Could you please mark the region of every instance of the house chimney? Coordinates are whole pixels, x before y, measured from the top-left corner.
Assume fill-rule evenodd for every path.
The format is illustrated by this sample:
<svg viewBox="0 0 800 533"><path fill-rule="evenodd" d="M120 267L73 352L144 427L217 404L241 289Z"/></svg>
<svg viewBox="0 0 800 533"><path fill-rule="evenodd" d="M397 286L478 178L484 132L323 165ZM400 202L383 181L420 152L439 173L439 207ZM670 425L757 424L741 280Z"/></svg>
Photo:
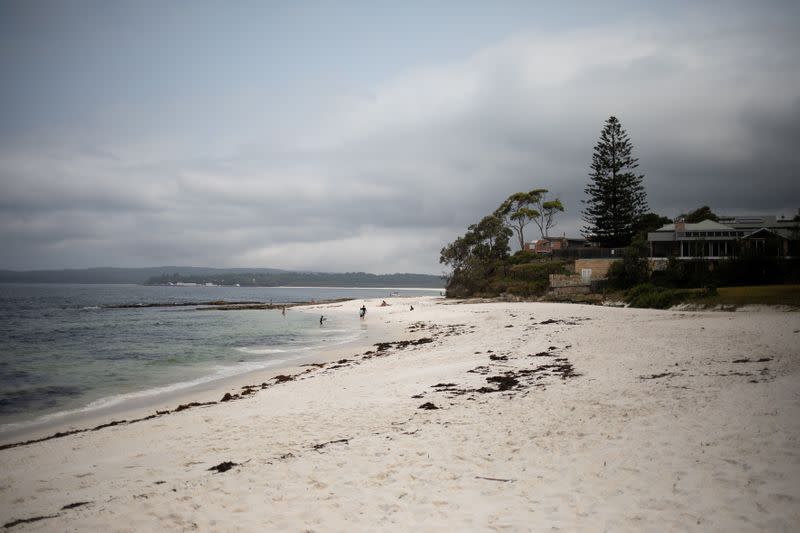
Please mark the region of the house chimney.
<svg viewBox="0 0 800 533"><path fill-rule="evenodd" d="M685 230L686 222L685 224L685 219L682 217L678 217L675 221L675 231L678 232L684 232Z"/></svg>

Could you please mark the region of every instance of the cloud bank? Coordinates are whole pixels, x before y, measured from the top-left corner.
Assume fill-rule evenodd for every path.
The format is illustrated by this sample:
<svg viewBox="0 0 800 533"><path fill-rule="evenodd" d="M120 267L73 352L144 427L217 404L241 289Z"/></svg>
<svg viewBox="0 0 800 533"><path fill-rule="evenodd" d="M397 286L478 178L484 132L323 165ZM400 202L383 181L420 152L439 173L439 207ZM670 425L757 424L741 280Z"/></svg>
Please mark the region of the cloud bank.
<svg viewBox="0 0 800 533"><path fill-rule="evenodd" d="M5 250L0 267L17 269L98 266L148 266L166 264L350 271L439 273L438 250L516 191L547 187L567 207L554 232L577 235L592 149L607 116L616 114L632 139L652 210L670 217L707 203L718 213L760 213L793 216L800 207L797 176L800 160L800 44L793 18L764 18L715 24L700 19L659 26L628 23L606 27L516 33L456 61L410 68L358 90L327 93L307 109L275 111L280 120L271 121L264 110L275 107L259 99L259 90L237 90L237 103L219 100L226 112L185 103L168 112L121 107L100 109L84 123L66 122L7 133L0 138L0 245Z"/></svg>

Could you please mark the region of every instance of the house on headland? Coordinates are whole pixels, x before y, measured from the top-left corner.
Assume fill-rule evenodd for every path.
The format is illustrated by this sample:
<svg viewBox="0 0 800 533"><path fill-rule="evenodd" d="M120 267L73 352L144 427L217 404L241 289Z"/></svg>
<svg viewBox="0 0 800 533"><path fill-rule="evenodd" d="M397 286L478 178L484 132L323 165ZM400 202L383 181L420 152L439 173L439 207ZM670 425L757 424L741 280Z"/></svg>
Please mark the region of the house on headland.
<svg viewBox="0 0 800 533"><path fill-rule="evenodd" d="M719 222L705 220L698 223L687 223L679 218L675 223L665 225L653 232L648 233L649 254L651 258L661 258L674 257L680 259L700 258L709 259L721 259L735 256L747 249L755 249L766 255L782 257L798 256L798 223L784 219L778 220L773 216L733 216L719 218Z"/></svg>
<svg viewBox="0 0 800 533"><path fill-rule="evenodd" d="M560 237L549 237L526 243L524 249L539 254L550 254L554 251L588 247L589 245L586 239L580 238L567 238L565 235Z"/></svg>

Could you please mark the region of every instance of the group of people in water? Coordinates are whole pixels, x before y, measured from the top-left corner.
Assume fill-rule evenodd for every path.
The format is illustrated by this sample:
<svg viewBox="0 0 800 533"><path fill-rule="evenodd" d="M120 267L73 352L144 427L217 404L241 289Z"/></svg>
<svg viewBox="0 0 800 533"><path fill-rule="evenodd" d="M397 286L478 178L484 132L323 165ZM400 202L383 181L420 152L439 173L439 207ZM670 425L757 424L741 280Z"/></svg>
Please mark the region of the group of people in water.
<svg viewBox="0 0 800 533"><path fill-rule="evenodd" d="M367 310L366 306L362 304L361 308L359 310L359 316L361 319L365 319ZM321 327L327 319L324 315L321 315L319 321ZM391 306L384 299L379 307ZM414 311L414 306L410 304L410 311ZM285 307L283 313L285 316Z"/></svg>

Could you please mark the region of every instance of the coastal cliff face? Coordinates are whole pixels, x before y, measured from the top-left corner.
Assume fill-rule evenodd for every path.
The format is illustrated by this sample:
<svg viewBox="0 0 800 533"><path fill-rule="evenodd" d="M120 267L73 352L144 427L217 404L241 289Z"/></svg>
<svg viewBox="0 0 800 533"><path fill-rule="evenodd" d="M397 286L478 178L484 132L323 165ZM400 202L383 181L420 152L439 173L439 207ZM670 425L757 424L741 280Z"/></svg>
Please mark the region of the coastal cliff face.
<svg viewBox="0 0 800 533"><path fill-rule="evenodd" d="M362 344L331 350L313 364L251 377L239 384L167 406L171 412L133 423L108 424L100 429L0 451L0 518L4 524L30 519L25 530L128 528L132 530L276 530L543 529L638 531L645 530L789 530L800 521L800 461L793 446L800 438L798 314L772 311L738 313L661 311L543 303L462 303L433 298L402 299L387 298L388 306L369 300L363 326L377 334ZM362 302L312 306L308 313L354 318Z"/></svg>

